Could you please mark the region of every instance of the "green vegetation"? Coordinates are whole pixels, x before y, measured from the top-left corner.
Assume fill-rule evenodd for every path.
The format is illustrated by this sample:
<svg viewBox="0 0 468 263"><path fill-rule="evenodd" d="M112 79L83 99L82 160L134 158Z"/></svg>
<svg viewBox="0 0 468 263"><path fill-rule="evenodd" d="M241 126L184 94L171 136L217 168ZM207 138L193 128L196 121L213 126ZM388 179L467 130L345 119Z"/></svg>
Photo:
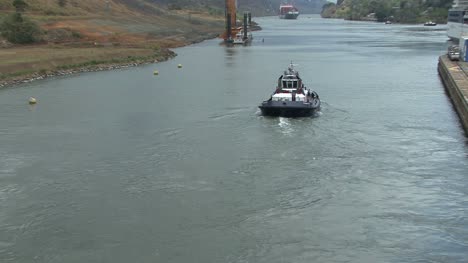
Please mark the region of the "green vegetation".
<svg viewBox="0 0 468 263"><path fill-rule="evenodd" d="M341 0L337 4L329 3L323 6L321 16L327 18L342 18L350 20L373 20L382 21L391 20L396 22L409 23L419 23L430 20L440 23L446 23L448 10L452 4L452 0L372 0Z"/></svg>
<svg viewBox="0 0 468 263"><path fill-rule="evenodd" d="M39 41L40 39L41 32L38 26L33 22L27 18L23 17L21 13L13 13L5 18L0 26L1 35L11 43L20 44L24 44L33 43Z"/></svg>
<svg viewBox="0 0 468 263"><path fill-rule="evenodd" d="M336 17L336 9L338 5L334 3L330 2L328 2L322 7L321 16L324 18L332 18Z"/></svg>
<svg viewBox="0 0 468 263"><path fill-rule="evenodd" d="M224 15L224 10L220 8L216 8L210 7L208 5L207 9L209 14L215 16L220 16Z"/></svg>
<svg viewBox="0 0 468 263"><path fill-rule="evenodd" d="M74 64L70 64L62 65L57 67L57 70L68 70L82 68L91 68L95 66L104 65L120 64L135 63L139 63L147 61L153 61L157 58L161 58L159 54L153 54L155 55L147 56L129 56L121 58L117 58L98 60L93 60L81 63Z"/></svg>
<svg viewBox="0 0 468 263"><path fill-rule="evenodd" d="M69 73L74 70L92 71L115 67L122 65L138 64L157 61L164 61L176 55L174 53L156 44L148 44L148 47L140 48L110 47L71 48L63 46L46 46L48 45L9 48L0 54L0 84L13 80L30 79L40 75Z"/></svg>
<svg viewBox="0 0 468 263"><path fill-rule="evenodd" d="M25 75L28 75L34 73L34 70L23 70L12 73L0 73L0 80L4 80L6 79L13 78Z"/></svg>
<svg viewBox="0 0 468 263"><path fill-rule="evenodd" d="M20 13L25 11L28 6L28 4L22 0L13 0L13 3L12 3L15 8L17 13Z"/></svg>
<svg viewBox="0 0 468 263"><path fill-rule="evenodd" d="M168 7L169 10L182 10L182 6L180 4L172 3L173 4L169 4Z"/></svg>
<svg viewBox="0 0 468 263"><path fill-rule="evenodd" d="M65 7L67 3L67 0L57 0L57 4L61 7Z"/></svg>
<svg viewBox="0 0 468 263"><path fill-rule="evenodd" d="M13 0L12 4L15 8L16 12L4 18L0 26L0 30L2 37L6 38L9 42L17 44L24 44L33 43L39 41L41 32L38 25L22 15L22 14L28 6L28 4L22 0Z"/></svg>

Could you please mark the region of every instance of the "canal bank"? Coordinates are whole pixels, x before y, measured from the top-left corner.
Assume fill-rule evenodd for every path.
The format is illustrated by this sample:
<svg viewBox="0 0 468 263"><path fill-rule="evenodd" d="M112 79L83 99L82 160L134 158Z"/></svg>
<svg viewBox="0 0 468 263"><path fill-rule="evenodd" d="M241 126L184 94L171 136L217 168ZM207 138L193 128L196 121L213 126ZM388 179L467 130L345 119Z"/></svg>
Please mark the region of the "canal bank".
<svg viewBox="0 0 468 263"><path fill-rule="evenodd" d="M446 55L439 57L438 71L443 83L446 90L461 121L466 133L468 134L468 79L467 72L468 68L464 69L462 62L454 62L448 59Z"/></svg>

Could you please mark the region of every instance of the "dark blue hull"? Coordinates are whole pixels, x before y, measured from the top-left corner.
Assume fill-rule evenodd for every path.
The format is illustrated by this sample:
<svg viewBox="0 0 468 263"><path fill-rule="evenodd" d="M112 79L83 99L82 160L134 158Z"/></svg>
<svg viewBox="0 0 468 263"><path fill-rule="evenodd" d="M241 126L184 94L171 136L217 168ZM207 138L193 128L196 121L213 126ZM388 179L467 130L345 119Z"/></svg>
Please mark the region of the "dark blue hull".
<svg viewBox="0 0 468 263"><path fill-rule="evenodd" d="M280 18L283 19L298 19L296 18L300 15L298 14L283 14L285 15L280 15Z"/></svg>
<svg viewBox="0 0 468 263"><path fill-rule="evenodd" d="M261 111L263 116L288 117L309 117L313 115L320 110L320 99L315 99L308 103L292 101L264 101L259 107Z"/></svg>

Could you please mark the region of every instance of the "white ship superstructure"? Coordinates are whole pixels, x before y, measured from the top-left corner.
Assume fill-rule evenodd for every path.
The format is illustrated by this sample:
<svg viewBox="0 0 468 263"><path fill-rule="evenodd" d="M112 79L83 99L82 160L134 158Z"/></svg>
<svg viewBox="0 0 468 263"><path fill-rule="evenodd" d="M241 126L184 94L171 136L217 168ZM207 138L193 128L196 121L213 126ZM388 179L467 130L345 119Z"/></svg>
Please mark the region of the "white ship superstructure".
<svg viewBox="0 0 468 263"><path fill-rule="evenodd" d="M448 12L447 27L447 34L449 38L455 41L459 40L461 36L468 36L468 0L454 0L452 7Z"/></svg>
<svg viewBox="0 0 468 263"><path fill-rule="evenodd" d="M468 0L454 0L453 2L453 6L452 6L453 8L462 7L468 7Z"/></svg>

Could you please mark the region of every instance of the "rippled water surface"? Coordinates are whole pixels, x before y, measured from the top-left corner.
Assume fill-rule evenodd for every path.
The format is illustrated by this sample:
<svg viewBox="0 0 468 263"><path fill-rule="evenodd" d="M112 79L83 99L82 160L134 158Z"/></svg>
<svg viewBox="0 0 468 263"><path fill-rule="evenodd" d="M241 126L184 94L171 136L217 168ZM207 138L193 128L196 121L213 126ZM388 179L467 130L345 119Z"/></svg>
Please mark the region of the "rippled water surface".
<svg viewBox="0 0 468 263"><path fill-rule="evenodd" d="M437 60L448 45L444 26L395 25L322 19L302 14L299 20L280 20L275 17L256 19L265 30L254 32L255 40L250 47L225 48L214 40L175 50L179 56L168 62L123 70L52 79L0 90L0 262L30 263L155 262L305 262L468 262L468 148L463 130L437 75ZM323 107L319 117L299 119L267 118L259 116L257 105L273 91L278 77L291 60L295 63L307 85L320 95ZM37 97L39 104L31 107L26 102L29 96ZM151 75L156 68L160 76Z"/></svg>

